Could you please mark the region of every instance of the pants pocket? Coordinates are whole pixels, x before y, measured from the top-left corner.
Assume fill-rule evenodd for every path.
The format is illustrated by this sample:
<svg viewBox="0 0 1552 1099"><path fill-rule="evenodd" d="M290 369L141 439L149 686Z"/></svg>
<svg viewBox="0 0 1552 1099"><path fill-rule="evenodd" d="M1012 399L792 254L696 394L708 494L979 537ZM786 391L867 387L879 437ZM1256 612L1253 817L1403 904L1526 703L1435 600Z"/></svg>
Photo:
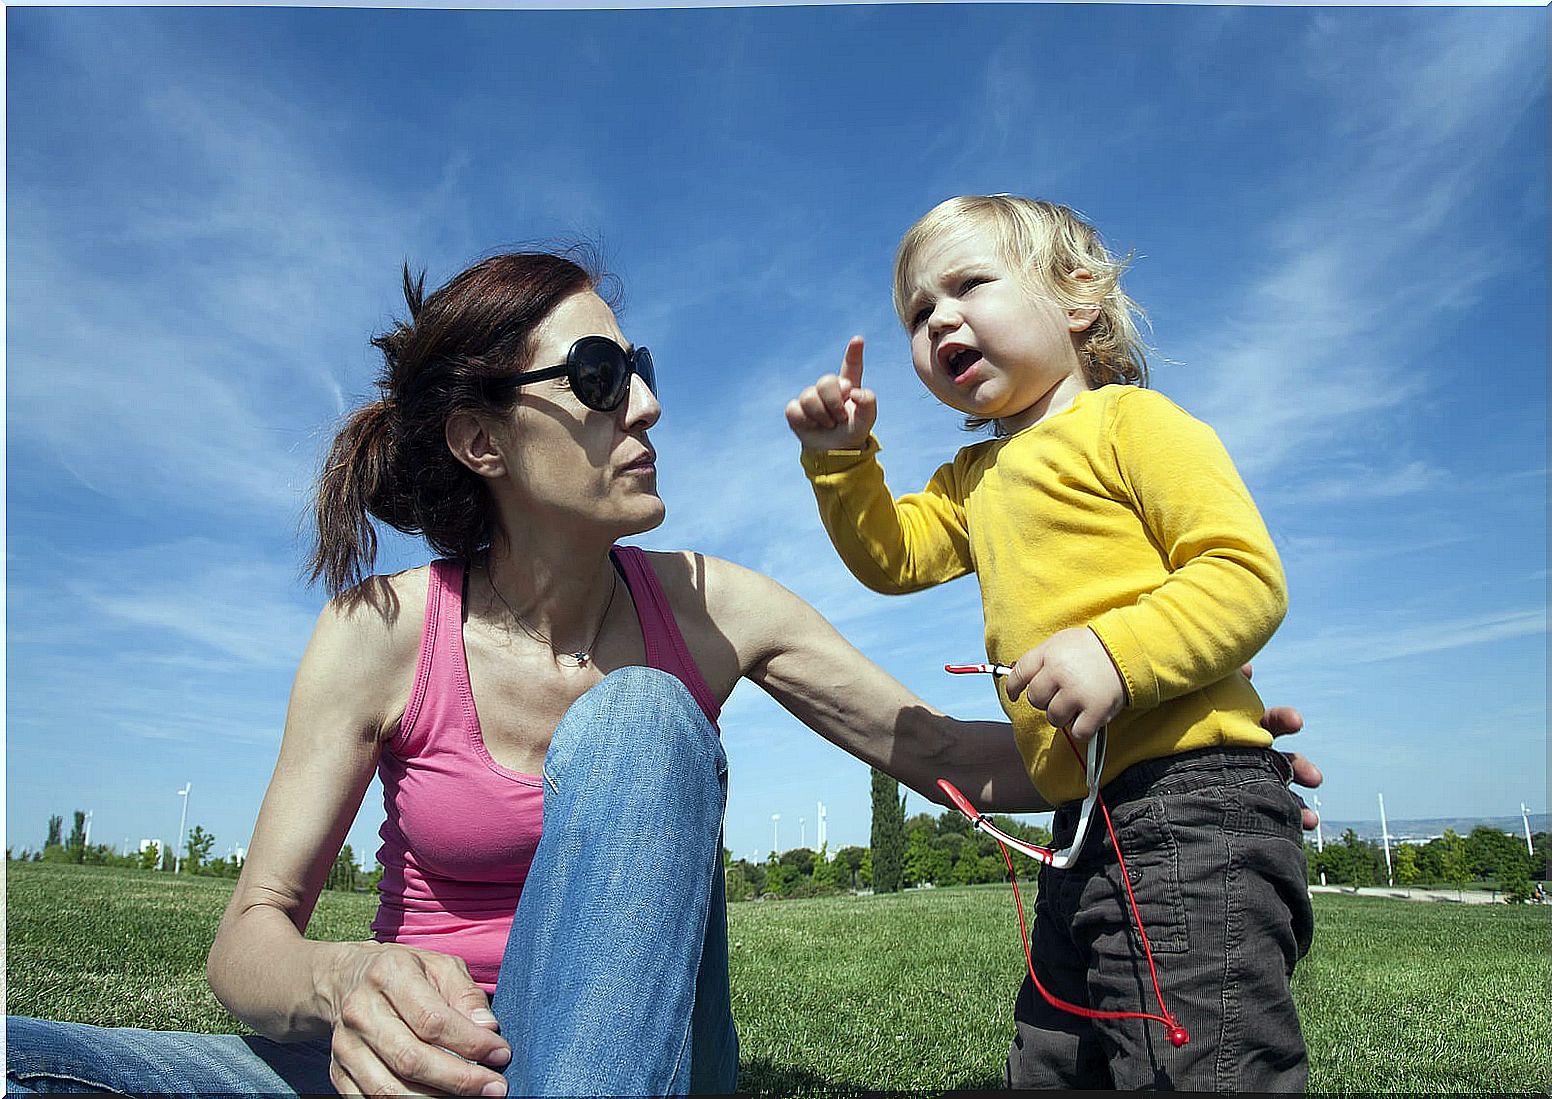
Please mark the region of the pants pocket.
<svg viewBox="0 0 1552 1099"><path fill-rule="evenodd" d="M1298 801L1288 788L1269 777L1265 780L1246 783L1234 789L1224 815L1224 827L1227 832L1238 835L1263 835L1284 838L1302 848L1301 814Z"/></svg>
<svg viewBox="0 0 1552 1099"><path fill-rule="evenodd" d="M1158 798L1152 798L1134 803L1124 815L1119 814L1113 819L1133 897L1150 945L1155 953L1186 953L1191 947L1181 883L1180 845ZM1101 904L1118 905L1136 947L1141 947L1126 890L1121 883L1120 861L1107 849L1110 862L1102 876L1115 898Z"/></svg>

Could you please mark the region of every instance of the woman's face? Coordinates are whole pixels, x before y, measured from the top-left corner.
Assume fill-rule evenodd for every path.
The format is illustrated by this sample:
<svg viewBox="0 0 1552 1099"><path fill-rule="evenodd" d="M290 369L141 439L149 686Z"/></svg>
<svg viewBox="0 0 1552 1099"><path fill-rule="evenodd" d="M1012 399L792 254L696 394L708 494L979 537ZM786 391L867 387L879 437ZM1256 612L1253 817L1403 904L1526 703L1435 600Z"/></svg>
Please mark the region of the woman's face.
<svg viewBox="0 0 1552 1099"><path fill-rule="evenodd" d="M572 392L565 377L528 384L519 389L508 428L498 442L506 459L507 480L519 497L522 524L544 523L573 529L604 526L612 537L649 530L661 523L665 510L657 491L655 452L646 434L661 414L661 406L641 377L632 375L628 395L612 413L587 408ZM606 336L625 348L631 347L611 310L596 293L586 289L563 300L535 330L533 357L525 369L535 370L565 363L572 344L585 335Z"/></svg>

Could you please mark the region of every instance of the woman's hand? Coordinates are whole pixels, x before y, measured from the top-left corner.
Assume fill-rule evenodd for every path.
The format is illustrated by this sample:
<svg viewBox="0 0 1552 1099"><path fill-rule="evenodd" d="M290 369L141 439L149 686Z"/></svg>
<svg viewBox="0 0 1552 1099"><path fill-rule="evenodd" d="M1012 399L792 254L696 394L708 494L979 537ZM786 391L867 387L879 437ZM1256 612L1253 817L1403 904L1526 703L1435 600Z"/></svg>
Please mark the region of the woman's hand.
<svg viewBox="0 0 1552 1099"><path fill-rule="evenodd" d="M1299 733L1303 726L1302 715L1294 707L1281 706L1268 708L1260 719L1260 725L1275 737ZM1297 752L1283 752L1290 765L1293 783L1306 788L1317 788L1323 781L1323 775L1319 768ZM1316 829L1319 821L1319 815L1306 805L1300 797L1302 827L1307 831ZM1248 662L1240 669L1247 679L1252 678L1252 666Z"/></svg>
<svg viewBox="0 0 1552 1099"><path fill-rule="evenodd" d="M462 959L394 944L342 943L340 955L331 967L329 997L333 1018L330 1078L341 1094L443 1094L505 1096L506 1082L497 1070L511 1060L510 1046L500 1035L484 991L472 980Z"/></svg>
<svg viewBox="0 0 1552 1099"><path fill-rule="evenodd" d="M786 406L786 417L790 427L807 451L858 450L865 444L877 417L876 394L861 387L863 368L863 337L857 336L850 340L845 350L839 374L825 374Z"/></svg>

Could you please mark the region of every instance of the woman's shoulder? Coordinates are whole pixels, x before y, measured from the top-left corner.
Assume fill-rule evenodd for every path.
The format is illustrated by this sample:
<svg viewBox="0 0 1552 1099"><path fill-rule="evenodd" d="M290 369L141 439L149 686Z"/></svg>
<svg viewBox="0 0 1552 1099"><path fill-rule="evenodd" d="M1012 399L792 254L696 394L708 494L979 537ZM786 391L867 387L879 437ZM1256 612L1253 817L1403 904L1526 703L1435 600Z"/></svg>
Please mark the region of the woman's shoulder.
<svg viewBox="0 0 1552 1099"><path fill-rule="evenodd" d="M775 580L756 570L725 559L689 550L644 551L652 569L658 579L675 618L687 636L698 630L706 630L723 637L747 631L749 624L770 617L793 595Z"/></svg>
<svg viewBox="0 0 1552 1099"><path fill-rule="evenodd" d="M321 641L351 651L356 661L371 664L401 660L407 650L418 650L432 569L429 564L394 573L374 575L329 600L320 613L314 637L314 645Z"/></svg>
<svg viewBox="0 0 1552 1099"><path fill-rule="evenodd" d="M721 558L690 550L641 550L670 600L675 605L687 600L703 608L730 596L744 595L763 586L776 587L775 581L752 569Z"/></svg>
<svg viewBox="0 0 1552 1099"><path fill-rule="evenodd" d="M716 697L724 702L738 680L766 647L769 635L780 632L797 598L774 580L753 569L713 556L689 550L643 551L664 592L665 599L700 671Z"/></svg>

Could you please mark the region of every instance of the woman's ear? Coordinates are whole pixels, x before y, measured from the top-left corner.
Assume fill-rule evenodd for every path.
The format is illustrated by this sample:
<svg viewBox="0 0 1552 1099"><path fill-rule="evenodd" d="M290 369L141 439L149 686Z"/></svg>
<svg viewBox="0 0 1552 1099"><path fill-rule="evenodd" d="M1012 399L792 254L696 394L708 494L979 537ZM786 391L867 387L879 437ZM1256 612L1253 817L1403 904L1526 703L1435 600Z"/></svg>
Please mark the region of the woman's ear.
<svg viewBox="0 0 1552 1099"><path fill-rule="evenodd" d="M477 475L489 479L496 479L505 476L507 469L504 455L490 423L475 412L463 411L449 416L444 429L445 440L452 455Z"/></svg>
<svg viewBox="0 0 1552 1099"><path fill-rule="evenodd" d="M1067 310L1069 331L1075 333L1087 330L1100 315L1100 308L1097 304L1081 305ZM1078 282L1092 281L1093 275L1088 269L1080 267L1071 272L1070 278Z"/></svg>

